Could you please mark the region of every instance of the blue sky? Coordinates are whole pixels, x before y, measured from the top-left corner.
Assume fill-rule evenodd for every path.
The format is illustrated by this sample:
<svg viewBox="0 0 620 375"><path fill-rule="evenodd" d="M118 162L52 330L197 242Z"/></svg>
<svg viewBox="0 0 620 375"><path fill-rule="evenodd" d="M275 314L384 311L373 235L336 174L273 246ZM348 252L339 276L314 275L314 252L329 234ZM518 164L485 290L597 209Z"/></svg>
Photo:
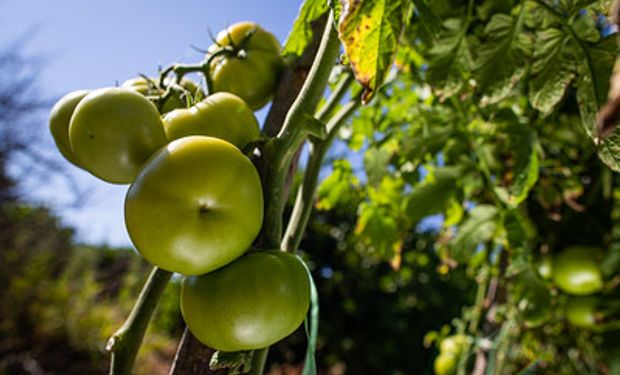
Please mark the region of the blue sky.
<svg viewBox="0 0 620 375"><path fill-rule="evenodd" d="M140 73L155 74L159 65L166 66L173 62L199 62L202 56L189 46L193 45L205 48L210 44L208 29L215 33L229 24L243 20L255 21L274 34L283 42L297 13L301 1L281 0L242 1L238 0L213 1L114 0L99 1L71 0L0 0L0 48L9 44L18 37L33 33L25 49L26 54L44 58L46 61L40 75L40 91L44 96L58 98L73 90L112 86ZM65 223L76 228L78 240L91 243L102 243L114 246L130 246L123 220L123 200L127 186L109 185L72 166L66 162L66 169L82 190L87 191L85 204L78 207L71 206L73 191L60 179L43 184L33 184L24 188L27 196L52 207ZM44 132L45 147L53 149L53 142L47 131L47 123L43 117L40 130ZM263 110L256 114L261 120L267 110Z"/></svg>

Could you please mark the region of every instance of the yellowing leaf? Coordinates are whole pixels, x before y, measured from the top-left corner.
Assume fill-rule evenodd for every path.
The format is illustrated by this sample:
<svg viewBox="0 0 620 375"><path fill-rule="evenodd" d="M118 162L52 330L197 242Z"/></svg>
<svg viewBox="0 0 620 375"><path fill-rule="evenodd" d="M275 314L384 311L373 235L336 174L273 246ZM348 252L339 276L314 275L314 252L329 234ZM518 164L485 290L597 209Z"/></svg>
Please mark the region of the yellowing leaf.
<svg viewBox="0 0 620 375"><path fill-rule="evenodd" d="M365 104L370 100L384 79L391 66L400 37L405 25L404 21L410 7L409 1L405 0L341 0L342 10L339 23L339 35L344 47L345 55L349 60L357 81L365 88L362 99Z"/></svg>

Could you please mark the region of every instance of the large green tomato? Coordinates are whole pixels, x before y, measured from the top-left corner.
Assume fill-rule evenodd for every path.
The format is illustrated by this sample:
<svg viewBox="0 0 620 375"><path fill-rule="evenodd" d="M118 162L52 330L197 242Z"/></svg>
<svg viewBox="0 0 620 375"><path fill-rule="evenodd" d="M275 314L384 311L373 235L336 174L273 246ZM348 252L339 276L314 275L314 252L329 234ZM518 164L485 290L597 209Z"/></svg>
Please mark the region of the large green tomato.
<svg viewBox="0 0 620 375"><path fill-rule="evenodd" d="M565 250L554 257L553 264L553 280L556 286L566 293L577 295L588 295L600 291L603 287L603 278L601 270L596 260L600 250L596 248L582 247L573 247Z"/></svg>
<svg viewBox="0 0 620 375"><path fill-rule="evenodd" d="M277 39L270 33L266 31L256 24L251 22L240 22L232 25L219 33L216 39L217 44L209 48L212 53L219 46L239 45L246 35L253 30L257 30L250 38L244 49L235 55L224 55L216 57L212 62L210 71L214 92L231 92L241 97L253 110L257 110L269 102L276 88L280 72L283 66L283 60L280 54L280 45Z"/></svg>
<svg viewBox="0 0 620 375"><path fill-rule="evenodd" d="M591 328L595 326L597 322L596 316L597 314L597 308L600 303L599 297L575 297L568 300L566 305L565 316L568 321L574 326L582 328Z"/></svg>
<svg viewBox="0 0 620 375"><path fill-rule="evenodd" d="M146 160L161 147L167 143L162 121L155 106L144 97L136 92L125 88L103 88L91 92L80 101L72 115L69 127L69 138L71 147L85 169L105 181L122 184L131 183Z"/></svg>
<svg viewBox="0 0 620 375"><path fill-rule="evenodd" d="M147 81L144 77L139 77L126 80L121 87L127 88L136 91L145 96L152 96L156 97L164 94L164 90L154 85L158 82L159 78L149 78L151 82ZM168 98L161 109L161 113L164 114L175 109L183 108L187 108L186 98L182 96L179 92L174 92L174 94ZM188 91L195 97L200 96L202 99L205 96L201 88L193 81L184 77L179 84Z"/></svg>
<svg viewBox="0 0 620 375"><path fill-rule="evenodd" d="M203 274L224 266L240 256L250 247L262 226L263 214L263 196L259 176L252 162L233 145L220 139L202 136L191 136L175 140L157 152L146 164L128 191L125 202L125 221L130 238L142 256L148 261L166 270L188 275Z"/></svg>
<svg viewBox="0 0 620 375"><path fill-rule="evenodd" d="M258 123L252 111L242 99L231 93L220 92L211 95L191 108L174 110L165 115L163 119L165 131L168 139L172 140L191 135L202 135L220 138L230 142L240 149L259 138L260 132Z"/></svg>
<svg viewBox="0 0 620 375"><path fill-rule="evenodd" d="M450 353L442 353L438 356L437 356L434 362L434 370L436 375L452 375L456 373L457 366L458 362L458 356L454 354Z"/></svg>
<svg viewBox="0 0 620 375"><path fill-rule="evenodd" d="M260 349L271 345L283 339L297 329L303 321L309 308L310 291L309 276L302 262L293 255L278 250L249 253L226 266L209 274L186 278L183 283L181 293L181 311L188 328L196 338L205 344L216 349L227 352Z"/></svg>
<svg viewBox="0 0 620 375"><path fill-rule="evenodd" d="M82 164L77 156L71 148L69 138L69 126L71 117L77 105L89 92L88 90L79 90L70 93L61 98L54 106L51 111L49 122L51 132L57 147L63 156L69 161L78 167L83 168Z"/></svg>

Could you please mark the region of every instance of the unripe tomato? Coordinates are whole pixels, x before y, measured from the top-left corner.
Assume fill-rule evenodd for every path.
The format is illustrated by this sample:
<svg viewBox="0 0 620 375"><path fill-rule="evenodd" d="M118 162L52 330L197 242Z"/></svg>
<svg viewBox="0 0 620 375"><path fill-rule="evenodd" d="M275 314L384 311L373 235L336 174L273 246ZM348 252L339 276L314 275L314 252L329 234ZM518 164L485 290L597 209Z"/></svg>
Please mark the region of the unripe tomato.
<svg viewBox="0 0 620 375"><path fill-rule="evenodd" d="M253 110L257 110L269 102L276 88L279 75L284 63L280 53L280 45L277 39L270 33L266 31L256 24L251 22L240 22L232 25L219 33L216 39L217 44L210 47L209 51L214 52L220 46L228 46L232 45L239 46L246 35L253 30L256 30L243 50L235 55L222 55L217 57L212 61L210 74L212 79L214 92L231 92L241 97Z"/></svg>
<svg viewBox="0 0 620 375"><path fill-rule="evenodd" d="M51 132L57 147L63 156L69 161L78 167L83 168L78 156L72 151L69 139L69 125L71 117L77 105L89 92L88 90L79 90L70 93L61 98L54 106L51 111L49 122Z"/></svg>
<svg viewBox="0 0 620 375"><path fill-rule="evenodd" d="M230 142L236 146L242 148L259 137L260 133L258 122L252 111L244 101L234 94L221 92L211 95L191 108L174 110L163 117L164 127L168 139L172 140L191 135L202 135L220 138Z"/></svg>
<svg viewBox="0 0 620 375"><path fill-rule="evenodd" d="M436 375L452 375L456 373L457 366L458 362L458 356L454 354L450 353L446 353L442 352L440 355L435 358L434 365L434 370Z"/></svg>
<svg viewBox="0 0 620 375"><path fill-rule="evenodd" d="M164 94L164 90L152 84L158 82L159 78L150 78L151 82L149 82L143 77L137 77L128 80L123 83L121 87L127 88L136 91L145 96L160 96ZM176 92L166 100L163 105L160 112L163 114L167 113L175 109L187 108L187 100L178 92ZM198 85L193 81L184 77L179 84L195 97L199 95L204 98L204 94ZM170 81L166 80L166 84Z"/></svg>
<svg viewBox="0 0 620 375"><path fill-rule="evenodd" d="M599 297L575 297L569 299L566 305L565 316L569 323L576 327L587 328L591 328L595 326L597 322L596 316L597 314L597 308L600 303Z"/></svg>
<svg viewBox="0 0 620 375"><path fill-rule="evenodd" d="M263 195L259 176L252 162L233 145L217 138L198 136L191 136L176 140L161 149L146 163L127 193L125 203L125 222L130 238L140 254L148 261L166 270L188 275L204 274L225 265L242 255L250 246L261 228L263 217Z"/></svg>
<svg viewBox="0 0 620 375"><path fill-rule="evenodd" d="M183 283L181 293L181 311L188 328L199 341L213 348L227 352L260 349L271 345L283 339L297 329L304 320L309 307L310 292L309 275L301 261L293 255L276 250L249 253L226 266L213 272L199 276L186 278Z"/></svg>
<svg viewBox="0 0 620 375"><path fill-rule="evenodd" d="M105 181L122 184L132 182L145 161L156 151L167 142L161 119L155 106L141 95L134 91L122 88L103 88L91 92L82 99L76 107L70 122L69 131L70 146L86 170Z"/></svg>
<svg viewBox="0 0 620 375"><path fill-rule="evenodd" d="M441 353L449 353L454 354L458 356L467 344L467 336L460 334L455 335L447 337L441 341L440 348Z"/></svg>
<svg viewBox="0 0 620 375"><path fill-rule="evenodd" d="M553 261L551 257L549 256L543 256L537 263L537 271L540 276L544 279L548 280L552 278L553 272Z"/></svg>
<svg viewBox="0 0 620 375"><path fill-rule="evenodd" d="M600 291L603 287L603 276L598 264L596 258L600 250L596 248L582 247L573 247L565 250L554 257L553 266L553 282L564 292L575 295L588 295Z"/></svg>

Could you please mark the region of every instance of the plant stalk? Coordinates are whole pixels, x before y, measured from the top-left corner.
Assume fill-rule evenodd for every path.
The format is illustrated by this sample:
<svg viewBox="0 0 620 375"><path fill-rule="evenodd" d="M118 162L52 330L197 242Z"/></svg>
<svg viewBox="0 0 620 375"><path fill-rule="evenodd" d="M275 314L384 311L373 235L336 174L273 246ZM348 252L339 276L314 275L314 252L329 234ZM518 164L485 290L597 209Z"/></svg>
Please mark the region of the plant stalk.
<svg viewBox="0 0 620 375"><path fill-rule="evenodd" d="M166 287L173 273L164 270L154 266L129 316L121 328L112 335L107 343L106 350L111 353L110 375L128 375L132 373L132 368L146 330L148 324L162 294Z"/></svg>

